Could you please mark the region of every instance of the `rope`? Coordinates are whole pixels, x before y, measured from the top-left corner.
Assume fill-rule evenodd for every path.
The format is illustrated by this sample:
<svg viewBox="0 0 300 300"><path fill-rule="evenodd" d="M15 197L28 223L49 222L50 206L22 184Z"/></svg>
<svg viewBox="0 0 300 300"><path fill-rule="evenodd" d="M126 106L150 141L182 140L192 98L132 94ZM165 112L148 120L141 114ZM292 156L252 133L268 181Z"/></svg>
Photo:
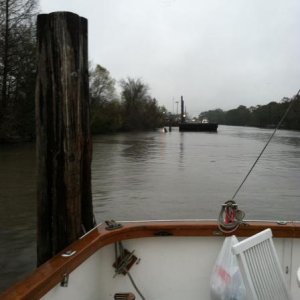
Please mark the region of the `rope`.
<svg viewBox="0 0 300 300"><path fill-rule="evenodd" d="M300 89L297 94L293 97L287 109L279 122L274 130L266 144L261 151L259 155L248 172L238 188L231 199L234 200L234 199L247 179L256 165L259 160L267 147L278 129L279 128L286 117L295 101L299 95L300 91Z"/></svg>
<svg viewBox="0 0 300 300"><path fill-rule="evenodd" d="M133 286L136 291L140 296L142 300L146 300L146 299L142 294L138 288L132 277L132 276L128 270L127 273L127 274Z"/></svg>
<svg viewBox="0 0 300 300"><path fill-rule="evenodd" d="M127 274L134 288L141 298L142 300L146 300L146 299L141 292L137 286L132 276L127 268L125 268ZM119 245L120 257L122 260L124 257L124 248L122 243L121 241L117 243L119 244L115 243L115 253L116 261L117 263L118 249L118 245ZM116 266L116 270L117 268L119 266Z"/></svg>
<svg viewBox="0 0 300 300"><path fill-rule="evenodd" d="M236 196L244 184L251 173L267 147L271 141L276 132L282 124L292 107L295 101L299 97L300 89L297 94L292 98L289 105L287 109L282 117L271 135L248 172L235 192L230 200L226 202L222 206L218 219L218 226L219 230L225 233L231 233L235 231L243 221L245 214L244 212L238 209L237 205L234 200Z"/></svg>
<svg viewBox="0 0 300 300"><path fill-rule="evenodd" d="M243 211L239 210L237 205L234 200L229 200L223 204L218 218L218 227L221 232L228 234L234 232L240 225L243 221L245 214Z"/></svg>

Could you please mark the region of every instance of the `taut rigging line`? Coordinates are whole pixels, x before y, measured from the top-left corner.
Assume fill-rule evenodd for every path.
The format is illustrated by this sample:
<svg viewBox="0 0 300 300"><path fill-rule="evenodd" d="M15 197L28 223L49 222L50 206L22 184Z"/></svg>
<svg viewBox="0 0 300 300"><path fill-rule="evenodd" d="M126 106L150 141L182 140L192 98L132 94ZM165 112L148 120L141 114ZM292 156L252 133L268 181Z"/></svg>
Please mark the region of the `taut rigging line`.
<svg viewBox="0 0 300 300"><path fill-rule="evenodd" d="M219 216L218 221L219 229L223 232L230 233L236 230L243 221L245 214L243 211L239 210L237 205L234 200L236 196L244 184L251 173L267 147L271 141L276 132L280 127L291 109L294 103L298 98L300 94L300 89L297 94L293 97L292 97L289 105L276 127L263 148L256 159L246 175L237 189L230 200L225 202L222 206Z"/></svg>
<svg viewBox="0 0 300 300"><path fill-rule="evenodd" d="M267 147L272 139L276 132L279 128L288 114L295 101L299 95L300 93L300 89L297 94L292 98L288 107L281 119L274 130L267 142L263 148L255 161L245 177L238 188L234 194L231 199L234 200L234 199L247 179L250 174L261 157ZM283 99L285 99L284 97Z"/></svg>

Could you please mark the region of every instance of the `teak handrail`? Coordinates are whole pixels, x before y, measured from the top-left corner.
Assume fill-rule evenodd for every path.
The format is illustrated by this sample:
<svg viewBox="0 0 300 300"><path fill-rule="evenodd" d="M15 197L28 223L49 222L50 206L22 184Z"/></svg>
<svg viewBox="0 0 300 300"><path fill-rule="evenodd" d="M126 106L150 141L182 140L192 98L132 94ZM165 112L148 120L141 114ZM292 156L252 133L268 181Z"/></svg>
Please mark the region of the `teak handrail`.
<svg viewBox="0 0 300 300"><path fill-rule="evenodd" d="M113 230L107 230L105 224L101 224L80 239L73 243L61 252L39 267L30 275L23 280L15 284L5 291L0 296L1 300L14 299L28 299L32 300L40 298L56 285L61 282L65 274L69 274L89 257L104 246L120 241L130 239L160 236L175 236L179 237L188 236L192 237L211 236L224 236L224 234L218 230L218 226L216 221L191 221L187 220L179 221L152 221L130 222L122 222L123 227ZM242 225L234 234L237 236L250 236L266 228L271 228L274 237L281 238L300 238L300 222L287 222L282 225L276 222L262 221L250 221ZM68 251L77 251L71 257L63 257L62 254Z"/></svg>

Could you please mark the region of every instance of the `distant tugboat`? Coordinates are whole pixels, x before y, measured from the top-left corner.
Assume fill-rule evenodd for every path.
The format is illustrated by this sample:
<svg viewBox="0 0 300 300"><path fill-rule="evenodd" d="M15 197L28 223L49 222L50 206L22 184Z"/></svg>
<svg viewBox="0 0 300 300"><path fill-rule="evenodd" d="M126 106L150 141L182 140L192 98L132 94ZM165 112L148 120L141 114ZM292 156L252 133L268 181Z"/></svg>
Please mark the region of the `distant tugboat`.
<svg viewBox="0 0 300 300"><path fill-rule="evenodd" d="M184 108L184 103L182 95L181 97L181 122L179 125L179 131L184 131L203 132L216 132L218 127L218 124L216 123L209 123L207 119L203 119L202 122L198 122L188 123L185 121Z"/></svg>

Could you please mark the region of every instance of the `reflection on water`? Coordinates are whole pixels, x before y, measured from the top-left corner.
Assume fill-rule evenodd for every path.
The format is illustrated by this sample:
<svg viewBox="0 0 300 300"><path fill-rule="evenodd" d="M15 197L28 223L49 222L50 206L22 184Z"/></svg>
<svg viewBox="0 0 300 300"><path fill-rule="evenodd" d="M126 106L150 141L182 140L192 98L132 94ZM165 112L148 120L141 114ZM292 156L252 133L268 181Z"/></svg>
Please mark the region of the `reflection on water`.
<svg viewBox="0 0 300 300"><path fill-rule="evenodd" d="M35 196L35 153L33 144L23 144L21 145L0 145L0 227L0 240L1 244L0 251L0 290L11 282L20 278L35 267L35 225L36 221Z"/></svg>
<svg viewBox="0 0 300 300"><path fill-rule="evenodd" d="M119 219L123 220L138 219L205 218L216 218L221 204L232 196L271 134L273 130L241 127L230 127L220 126L217 133L178 132L175 128L171 133L156 132L120 134L94 137L94 149L92 169L92 185L95 216L98 222L108 219ZM35 267L35 162L34 145L27 145L1 146L0 153L0 238L1 242L0 255L0 290ZM300 188L299 184L300 172L300 132L278 131L265 153L236 199L240 206L245 211L248 219L278 219L299 220L300 202Z"/></svg>
<svg viewBox="0 0 300 300"><path fill-rule="evenodd" d="M217 134L203 133L181 133L175 130L171 133L123 134L108 137L104 136L97 137L94 146L93 180L94 200L97 220L102 221L109 218L122 219L210 218L215 218L220 204L229 199L236 189L270 136L272 130L241 127L220 127ZM299 132L279 131L275 137L256 168L237 198L238 202L246 209L248 218L263 219L299 219L297 211L292 209L299 199L299 191L297 182L300 174L297 160L300 156L299 145L300 136ZM282 207L283 202L290 208L283 212ZM109 151L109 160L101 160L100 157L105 157ZM252 205L261 201L266 204Z"/></svg>

